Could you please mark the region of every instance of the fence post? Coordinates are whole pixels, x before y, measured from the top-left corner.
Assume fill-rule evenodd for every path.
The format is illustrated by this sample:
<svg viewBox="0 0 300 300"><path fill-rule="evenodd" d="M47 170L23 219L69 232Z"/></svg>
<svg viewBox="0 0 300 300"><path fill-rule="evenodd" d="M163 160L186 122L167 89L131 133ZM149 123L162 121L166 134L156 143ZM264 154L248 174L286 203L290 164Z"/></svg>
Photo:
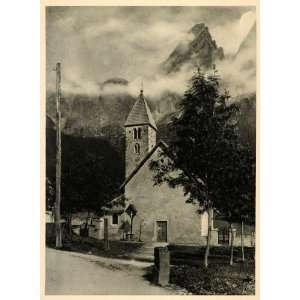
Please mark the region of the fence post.
<svg viewBox="0 0 300 300"><path fill-rule="evenodd" d="M169 284L170 272L170 255L169 251L167 247L155 247L154 250L154 282L159 285L164 286L165 286Z"/></svg>
<svg viewBox="0 0 300 300"><path fill-rule="evenodd" d="M108 223L108 219L106 218L104 218L104 250L108 250L110 249L109 242L109 236Z"/></svg>

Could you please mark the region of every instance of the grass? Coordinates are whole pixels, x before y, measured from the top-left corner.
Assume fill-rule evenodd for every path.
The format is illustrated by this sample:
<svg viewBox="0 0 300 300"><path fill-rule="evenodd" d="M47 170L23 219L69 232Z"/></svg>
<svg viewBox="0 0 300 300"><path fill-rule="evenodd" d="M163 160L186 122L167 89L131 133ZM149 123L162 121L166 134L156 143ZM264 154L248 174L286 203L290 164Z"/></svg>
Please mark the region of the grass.
<svg viewBox="0 0 300 300"><path fill-rule="evenodd" d="M227 263L211 263L207 269L202 266L191 266L187 265L171 266L170 283L174 284L186 289L190 293L198 295L255 295L255 268L253 262L246 262L242 263L240 262L231 266Z"/></svg>
<svg viewBox="0 0 300 300"><path fill-rule="evenodd" d="M117 258L130 258L129 254L135 251L141 247L143 243L136 242L114 241L109 242L110 247L109 251L104 249L104 244L103 240L100 240L89 237L82 237L75 235L70 236L65 236L63 242L63 247L61 250L76 252L86 254L91 254L104 257ZM51 248L55 248L55 240L50 238L46 240L46 245Z"/></svg>

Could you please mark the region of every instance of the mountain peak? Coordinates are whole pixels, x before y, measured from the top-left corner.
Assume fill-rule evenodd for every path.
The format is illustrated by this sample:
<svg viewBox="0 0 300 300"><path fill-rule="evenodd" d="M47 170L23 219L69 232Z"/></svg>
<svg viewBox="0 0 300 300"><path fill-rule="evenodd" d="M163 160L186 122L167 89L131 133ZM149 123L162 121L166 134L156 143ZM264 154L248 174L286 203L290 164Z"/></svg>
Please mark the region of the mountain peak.
<svg viewBox="0 0 300 300"><path fill-rule="evenodd" d="M209 34L208 29L208 27L204 25L206 24L202 23L199 23L201 24L197 24L192 27L189 32L189 33L193 33L196 36L204 32L208 32Z"/></svg>
<svg viewBox="0 0 300 300"><path fill-rule="evenodd" d="M204 67L204 69L210 69L217 59L223 60L224 56L223 48L217 46L216 42L212 38L208 28L203 22L199 24L195 24L188 32L188 34L192 34L193 38L189 38L185 41L180 42L165 62L162 63L161 67L164 73L171 73L179 71L183 65L189 65L192 67L196 66Z"/></svg>

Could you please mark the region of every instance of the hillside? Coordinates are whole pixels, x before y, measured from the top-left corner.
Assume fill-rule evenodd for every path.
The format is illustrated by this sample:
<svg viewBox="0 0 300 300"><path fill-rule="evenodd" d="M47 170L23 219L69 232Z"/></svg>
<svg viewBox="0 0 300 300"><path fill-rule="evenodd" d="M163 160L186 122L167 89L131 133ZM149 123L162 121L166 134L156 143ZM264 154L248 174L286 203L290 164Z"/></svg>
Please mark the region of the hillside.
<svg viewBox="0 0 300 300"><path fill-rule="evenodd" d="M124 179L124 151L119 151L121 146L115 147L107 138L93 137L85 137L62 134L62 207L63 213L70 212L70 209L89 209L93 208L95 211L99 211L102 205L111 200L114 194ZM55 123L47 116L46 141L46 176L48 181L55 187L55 179L56 161L55 152L56 138ZM47 194L47 207L53 206L53 199Z"/></svg>
<svg viewBox="0 0 300 300"><path fill-rule="evenodd" d="M138 95L132 96L126 89L131 83L124 78L114 77L100 83L99 95L75 94L64 94L61 103L62 117L63 147L70 149L76 153L75 146L79 148L78 157L93 156L102 157L107 161L113 161L117 178L122 178L123 174L125 146L124 129L124 123ZM225 61L223 49L212 39L208 27L201 23L196 25L189 31L187 40L181 42L170 54L164 62L160 64L160 69L166 78L181 72L183 67L201 66L209 69L215 61ZM171 118L178 110L181 95L171 91L165 91L154 99L146 97L153 115L158 127L158 140L162 139L167 142L174 137L168 125ZM238 123L242 143L250 143L255 150L256 128L256 102L255 89L253 92L240 95L233 100L240 106L240 113L238 117ZM255 54L254 48L256 37L256 27L254 26L241 44L235 57L231 58L233 65L248 70L250 80L255 76ZM55 120L55 95L49 92L46 99L47 125L47 176L53 177L55 142L53 135L54 125L51 120Z"/></svg>

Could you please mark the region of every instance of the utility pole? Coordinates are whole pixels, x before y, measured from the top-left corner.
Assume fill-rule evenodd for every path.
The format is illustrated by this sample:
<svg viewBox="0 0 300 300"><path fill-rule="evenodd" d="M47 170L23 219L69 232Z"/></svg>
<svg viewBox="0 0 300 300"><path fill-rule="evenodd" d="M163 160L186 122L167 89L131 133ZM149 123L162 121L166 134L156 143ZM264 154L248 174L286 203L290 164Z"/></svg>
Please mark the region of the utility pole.
<svg viewBox="0 0 300 300"><path fill-rule="evenodd" d="M56 248L62 248L62 239L61 216L61 112L60 108L61 92L61 66L59 62L58 62L55 69L56 73L56 192L55 213L55 217L56 239Z"/></svg>

